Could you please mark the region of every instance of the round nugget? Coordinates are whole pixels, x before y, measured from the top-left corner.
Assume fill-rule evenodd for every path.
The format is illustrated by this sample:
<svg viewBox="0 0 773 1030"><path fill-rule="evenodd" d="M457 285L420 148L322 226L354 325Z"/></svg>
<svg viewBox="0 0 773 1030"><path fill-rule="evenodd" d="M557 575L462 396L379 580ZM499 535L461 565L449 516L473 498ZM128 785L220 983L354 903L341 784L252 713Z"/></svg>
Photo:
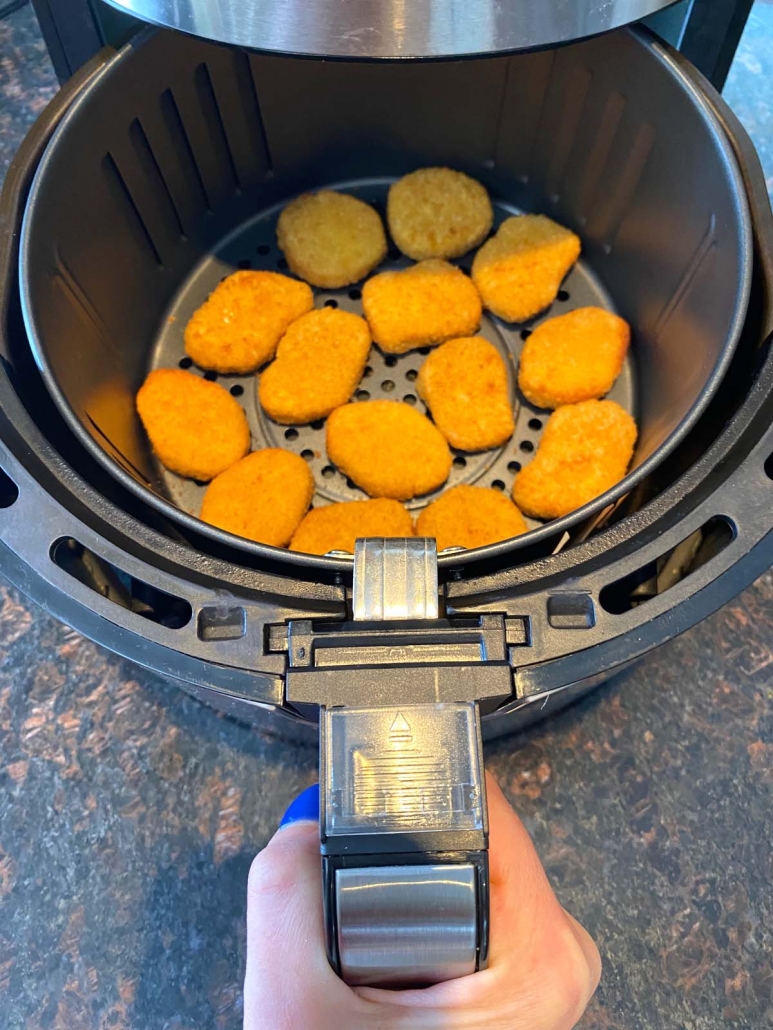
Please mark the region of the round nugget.
<svg viewBox="0 0 773 1030"><path fill-rule="evenodd" d="M513 434L515 426L506 365L497 348L482 336L448 341L427 357L420 369L416 383L417 391L431 411L434 422L452 446L466 451L478 451L500 446Z"/></svg>
<svg viewBox="0 0 773 1030"><path fill-rule="evenodd" d="M539 407L552 408L605 396L622 370L630 339L630 328L624 320L598 307L585 307L548 320L534 330L525 343L519 365L518 384L525 397Z"/></svg>
<svg viewBox="0 0 773 1030"><path fill-rule="evenodd" d="M479 327L482 311L481 300L473 283L463 272L446 262L434 259L421 262L405 270L383 272L366 281L362 293L363 309L375 341L384 352L401 354L418 347L437 344L451 338L472 335Z"/></svg>
<svg viewBox="0 0 773 1030"><path fill-rule="evenodd" d="M563 279L579 257L581 246L580 240L574 233L542 215L523 215L505 219L494 237L487 241L476 254L472 268L472 278L481 295L484 306L508 322L523 322L539 313L554 301Z"/></svg>
<svg viewBox="0 0 773 1030"><path fill-rule="evenodd" d="M313 307L313 294L308 285L283 275L264 271L238 271L221 282L201 307L194 313L185 330L185 351L198 366L225 374L245 374L253 371L273 357L280 338L291 323Z"/></svg>
<svg viewBox="0 0 773 1030"><path fill-rule="evenodd" d="M281 449L270 448L251 453L211 482L204 495L200 517L203 521L233 534L261 543L282 547L288 544L310 505L314 490L314 481L307 462L295 454Z"/></svg>
<svg viewBox="0 0 773 1030"><path fill-rule="evenodd" d="M302 521L291 541L290 548L295 551L323 555L334 550L339 550L354 553L356 539L372 537L413 537L413 524L411 516L399 502L383 498L373 500L338 503L315 509L309 512Z"/></svg>
<svg viewBox="0 0 773 1030"><path fill-rule="evenodd" d="M370 496L404 500L433 491L447 479L451 465L451 454L445 439L430 420L405 403L389 401L371 401L344 405L333 412L327 421L326 443L329 459Z"/></svg>
<svg viewBox="0 0 773 1030"><path fill-rule="evenodd" d="M480 183L463 173L441 167L420 169L404 177L390 187L387 206L387 218L390 232L398 248L412 259L442 258L447 259L459 257L482 242L490 231L493 220L493 209L487 191Z"/></svg>
<svg viewBox="0 0 773 1030"><path fill-rule="evenodd" d="M607 400L590 400L558 408L550 417L533 460L516 477L513 489L513 500L527 516L543 519L559 518L580 507L611 488L626 475L638 432L633 418L615 402Z"/></svg>
<svg viewBox="0 0 773 1030"><path fill-rule="evenodd" d="M528 530L525 520L513 502L502 493L494 489L467 485L459 485L448 490L437 500L428 505L420 514L416 526L416 536L435 538L438 551L451 547L475 548L484 546L522 534Z"/></svg>
<svg viewBox="0 0 773 1030"><path fill-rule="evenodd" d="M136 406L154 452L165 467L182 476L207 482L233 465L248 452L250 444L250 432L244 412L235 399L220 385L179 369L160 369L150 373L137 395Z"/></svg>
<svg viewBox="0 0 773 1030"><path fill-rule="evenodd" d="M307 313L290 326L278 345L276 359L260 376L258 391L260 403L270 417L281 424L304 424L324 417L350 399L363 374L371 343L370 331L364 319L352 313L325 308Z"/></svg>
<svg viewBox="0 0 773 1030"><path fill-rule="evenodd" d="M327 190L303 194L285 207L279 217L277 228L278 245L283 252L292 271L301 278L316 286L332 289L343 287L364 278L383 260L387 252L387 240L380 216L371 206L356 197Z"/></svg>

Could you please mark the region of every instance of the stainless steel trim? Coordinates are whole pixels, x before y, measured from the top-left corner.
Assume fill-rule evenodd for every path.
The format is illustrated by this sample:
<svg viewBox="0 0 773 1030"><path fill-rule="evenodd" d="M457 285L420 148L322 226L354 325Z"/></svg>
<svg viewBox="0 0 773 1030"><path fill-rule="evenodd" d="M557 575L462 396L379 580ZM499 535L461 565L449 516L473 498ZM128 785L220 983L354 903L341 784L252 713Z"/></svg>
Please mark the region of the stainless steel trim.
<svg viewBox="0 0 773 1030"><path fill-rule="evenodd" d="M342 977L350 984L377 984L387 986L434 983L475 972L477 936L475 870L472 864L447 865L388 866L367 868L339 869L336 875L336 902L339 928L338 941Z"/></svg>
<svg viewBox="0 0 773 1030"><path fill-rule="evenodd" d="M393 59L445 57L513 51L550 45L602 33L640 19L669 5L673 0L344 0L142 0L107 0L113 6L152 24L178 29L194 35L247 48L282 53L332 57Z"/></svg>
<svg viewBox="0 0 773 1030"><path fill-rule="evenodd" d="M412 618L419 619L436 619L438 615L438 588L437 553L435 540L419 538L372 538L356 540L353 575L353 618L358 621L386 621Z"/></svg>

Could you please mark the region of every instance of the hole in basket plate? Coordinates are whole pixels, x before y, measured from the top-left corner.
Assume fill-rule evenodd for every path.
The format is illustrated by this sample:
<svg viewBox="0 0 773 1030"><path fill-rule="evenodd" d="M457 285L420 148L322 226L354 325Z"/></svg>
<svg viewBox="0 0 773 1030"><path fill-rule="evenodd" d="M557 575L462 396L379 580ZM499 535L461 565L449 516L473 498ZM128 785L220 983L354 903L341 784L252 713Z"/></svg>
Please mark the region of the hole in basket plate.
<svg viewBox="0 0 773 1030"><path fill-rule="evenodd" d="M267 256L270 252L270 245L263 244L257 247L257 253L262 256Z"/></svg>
<svg viewBox="0 0 773 1030"><path fill-rule="evenodd" d="M111 602L150 621L169 628L178 629L187 625L192 617L192 607L186 600L167 593L125 572L102 557L89 550L72 537L63 537L53 543L50 554L52 561L67 574Z"/></svg>
<svg viewBox="0 0 773 1030"><path fill-rule="evenodd" d="M766 461L764 465L764 470L767 476L773 481L773 454L771 454Z"/></svg>
<svg viewBox="0 0 773 1030"><path fill-rule="evenodd" d="M532 430L537 431L542 429L542 420L535 418L531 418L528 423L528 427Z"/></svg>
<svg viewBox="0 0 773 1030"><path fill-rule="evenodd" d="M370 399L370 395L369 390L361 389L356 392L355 396L358 401L366 401Z"/></svg>
<svg viewBox="0 0 773 1030"><path fill-rule="evenodd" d="M386 367L392 367L396 366L397 362L396 356L392 355L387 355L384 360Z"/></svg>
<svg viewBox="0 0 773 1030"><path fill-rule="evenodd" d="M410 393L403 396L403 401L411 405L415 405L417 403L417 399L415 395Z"/></svg>
<svg viewBox="0 0 773 1030"><path fill-rule="evenodd" d="M245 258L238 261L237 266L240 270L248 270L252 268L252 262L249 258Z"/></svg>
<svg viewBox="0 0 773 1030"><path fill-rule="evenodd" d="M532 452L534 449L534 445L531 441L525 440L521 442L519 446L522 451L528 453Z"/></svg>
<svg viewBox="0 0 773 1030"><path fill-rule="evenodd" d="M324 303L324 307L334 309L338 308L338 301L332 298L328 298Z"/></svg>
<svg viewBox="0 0 773 1030"><path fill-rule="evenodd" d="M289 267L286 258L280 258L276 264L277 269L281 271L286 271Z"/></svg>
<svg viewBox="0 0 773 1030"><path fill-rule="evenodd" d="M285 430L284 437L287 441L294 441L298 439L299 434L297 430L293 428Z"/></svg>
<svg viewBox="0 0 773 1030"><path fill-rule="evenodd" d="M206 381L214 382L217 380L218 376L217 372L210 370L206 370L203 377Z"/></svg>
<svg viewBox="0 0 773 1030"><path fill-rule="evenodd" d="M520 471L522 467L520 462L516 461L510 461L507 466L508 470L515 473Z"/></svg>
<svg viewBox="0 0 773 1030"><path fill-rule="evenodd" d="M332 478L335 474L335 470L331 465L327 465L322 468L321 473L324 479L328 479Z"/></svg>
<svg viewBox="0 0 773 1030"><path fill-rule="evenodd" d="M408 381L413 382L417 379L418 375L418 370L410 369L405 373L405 377Z"/></svg>
<svg viewBox="0 0 773 1030"><path fill-rule="evenodd" d="M505 484L502 480L496 479L492 481L491 486L494 489L501 491L505 491Z"/></svg>
<svg viewBox="0 0 773 1030"><path fill-rule="evenodd" d="M239 384L234 384L230 389L231 396L238 397L244 394L244 387Z"/></svg>
<svg viewBox="0 0 773 1030"><path fill-rule="evenodd" d="M320 419L321 420L316 420L310 423L310 427L314 430L321 430L324 425L324 420Z"/></svg>
<svg viewBox="0 0 773 1030"><path fill-rule="evenodd" d="M532 330L528 329L523 329L520 334L522 340L527 340L532 333Z"/></svg>
<svg viewBox="0 0 773 1030"><path fill-rule="evenodd" d="M364 367L363 374L363 378L369 378L373 373L373 369L370 365Z"/></svg>
<svg viewBox="0 0 773 1030"><path fill-rule="evenodd" d="M392 392L395 387L394 381L388 379L381 382L381 387L384 392Z"/></svg>
<svg viewBox="0 0 773 1030"><path fill-rule="evenodd" d="M563 302L567 302L570 298L570 293L564 289L558 291L557 297L558 301Z"/></svg>
<svg viewBox="0 0 773 1030"><path fill-rule="evenodd" d="M310 462L314 457L314 452L309 449L304 449L301 453L301 457Z"/></svg>
<svg viewBox="0 0 773 1030"><path fill-rule="evenodd" d="M453 460L453 466L459 469L465 468L467 464L466 459L462 456L456 456Z"/></svg>
<svg viewBox="0 0 773 1030"><path fill-rule="evenodd" d="M361 299L362 295L361 290L353 288L349 290L348 296L351 300L356 301Z"/></svg>
<svg viewBox="0 0 773 1030"><path fill-rule="evenodd" d="M189 357L184 357L178 362L179 368L186 370L192 367L193 363L192 359Z"/></svg>

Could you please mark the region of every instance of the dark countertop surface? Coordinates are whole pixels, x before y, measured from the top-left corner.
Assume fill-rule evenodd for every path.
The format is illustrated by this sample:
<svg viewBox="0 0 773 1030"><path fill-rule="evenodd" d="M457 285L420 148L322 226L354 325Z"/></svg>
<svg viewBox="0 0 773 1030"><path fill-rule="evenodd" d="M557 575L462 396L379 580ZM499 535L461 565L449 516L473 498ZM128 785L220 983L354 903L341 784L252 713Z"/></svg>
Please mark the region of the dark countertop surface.
<svg viewBox="0 0 773 1030"><path fill-rule="evenodd" d="M316 778L316 753L216 715L169 684L112 655L56 622L0 581L0 1024L10 1030L227 1030L241 1026L245 883L250 863L297 792ZM530 830L563 903L591 930L605 959L602 984L582 1025L587 1030L702 1030L773 1027L773 576L768 574L715 616L660 650L577 706L530 731L488 746L488 763ZM0 172L56 86L31 10L25 7L0 23Z"/></svg>

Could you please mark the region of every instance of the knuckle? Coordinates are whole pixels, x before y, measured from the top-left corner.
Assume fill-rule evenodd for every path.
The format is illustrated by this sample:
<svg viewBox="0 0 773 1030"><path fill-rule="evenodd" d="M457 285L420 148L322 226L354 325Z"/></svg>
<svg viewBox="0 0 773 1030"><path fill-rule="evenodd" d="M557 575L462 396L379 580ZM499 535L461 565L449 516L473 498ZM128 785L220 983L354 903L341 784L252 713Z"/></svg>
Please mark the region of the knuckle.
<svg viewBox="0 0 773 1030"><path fill-rule="evenodd" d="M284 850L281 846L275 845L264 849L255 856L251 865L248 881L248 893L251 898L261 899L274 897L286 893L292 886L295 879L293 864L285 860L287 856L283 854Z"/></svg>

